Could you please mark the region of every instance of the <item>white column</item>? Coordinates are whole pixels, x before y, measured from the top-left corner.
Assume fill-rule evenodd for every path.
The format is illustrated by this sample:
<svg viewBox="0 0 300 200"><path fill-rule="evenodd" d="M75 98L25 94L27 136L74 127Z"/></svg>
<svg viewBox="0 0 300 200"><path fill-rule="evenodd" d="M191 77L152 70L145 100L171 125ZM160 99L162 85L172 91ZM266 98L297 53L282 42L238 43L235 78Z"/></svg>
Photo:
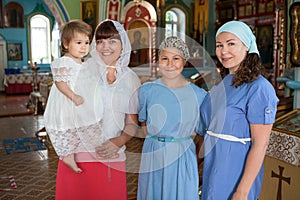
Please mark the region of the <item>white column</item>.
<svg viewBox="0 0 300 200"><path fill-rule="evenodd" d="M98 11L99 15L98 13L98 23L106 19L107 13L107 6L108 0L98 0L98 6L99 6Z"/></svg>

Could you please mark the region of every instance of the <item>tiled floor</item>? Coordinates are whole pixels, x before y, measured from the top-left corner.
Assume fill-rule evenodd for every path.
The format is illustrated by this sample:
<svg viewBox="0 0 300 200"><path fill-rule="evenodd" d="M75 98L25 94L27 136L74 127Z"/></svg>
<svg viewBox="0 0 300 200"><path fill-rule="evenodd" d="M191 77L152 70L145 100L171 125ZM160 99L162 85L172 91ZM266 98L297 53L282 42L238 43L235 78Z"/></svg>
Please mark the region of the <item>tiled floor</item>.
<svg viewBox="0 0 300 200"><path fill-rule="evenodd" d="M29 101L29 95L6 95L5 93L1 92L0 93L0 117L16 116L23 115L27 115L31 113L27 108L26 105Z"/></svg>
<svg viewBox="0 0 300 200"><path fill-rule="evenodd" d="M6 96L6 95L0 92L0 142L0 191L3 189L9 176L13 176L17 185L17 189L10 191L0 192L0 199L5 200L55 200L55 180L57 164L58 159L53 149L49 148L48 150L19 153L7 154L4 148L2 141L5 139L31 137L35 137L36 132L43 128L43 117L40 115L34 115L27 111L26 104L29 100L29 95ZM128 195L130 199L135 199L137 188L137 180L140 157L140 153L142 145L142 139L134 138L127 145L127 171Z"/></svg>
<svg viewBox="0 0 300 200"><path fill-rule="evenodd" d="M32 111L30 113L26 106L29 100L29 95L10 95L8 96L0 92L0 174L0 200L55 200L55 182L57 163L58 159L54 151L51 147L47 150L22 153L7 154L2 141L5 139L31 137L35 137L35 134L44 127L42 115L34 115ZM134 138L127 144L126 154L127 152L127 171L128 197L132 200L136 198L137 188L137 181L140 158L140 154L143 140L139 138ZM1 192L7 182L9 176L13 176L17 185L17 189L10 191ZM199 174L201 174L201 166L199 169ZM283 112L287 112L284 108Z"/></svg>

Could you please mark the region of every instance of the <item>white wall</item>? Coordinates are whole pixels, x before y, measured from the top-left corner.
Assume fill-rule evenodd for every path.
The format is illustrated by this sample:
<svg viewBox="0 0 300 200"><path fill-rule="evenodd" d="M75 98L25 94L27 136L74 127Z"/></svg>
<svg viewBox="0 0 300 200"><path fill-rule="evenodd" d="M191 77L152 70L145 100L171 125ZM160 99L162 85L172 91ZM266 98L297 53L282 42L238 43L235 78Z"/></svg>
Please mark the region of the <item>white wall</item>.
<svg viewBox="0 0 300 200"><path fill-rule="evenodd" d="M4 91L5 90L4 83L4 73L6 67L7 69L7 56L6 43L0 35L0 91Z"/></svg>

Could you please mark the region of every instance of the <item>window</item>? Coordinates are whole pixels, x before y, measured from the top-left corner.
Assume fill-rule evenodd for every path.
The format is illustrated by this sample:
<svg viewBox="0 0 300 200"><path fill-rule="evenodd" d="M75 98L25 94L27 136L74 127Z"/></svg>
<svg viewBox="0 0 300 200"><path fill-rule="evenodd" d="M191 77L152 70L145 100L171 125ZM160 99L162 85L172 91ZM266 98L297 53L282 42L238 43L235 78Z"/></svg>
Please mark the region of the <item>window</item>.
<svg viewBox="0 0 300 200"><path fill-rule="evenodd" d="M55 22L52 33L52 55L53 59L57 58L61 56L60 53L61 52L60 49L60 30L59 26L57 22Z"/></svg>
<svg viewBox="0 0 300 200"><path fill-rule="evenodd" d="M32 62L36 62L38 64L47 64L51 62L51 53L50 46L51 48L50 41L50 22L49 18L43 15L39 14L35 15L33 15L30 19L29 25L30 27L30 48L31 58Z"/></svg>
<svg viewBox="0 0 300 200"><path fill-rule="evenodd" d="M180 37L180 36L185 34L186 28L185 30L186 24L186 17L184 13L181 9L174 7L173 7L166 12L165 21L165 30L166 28L165 36L167 37L172 36L176 36ZM185 40L184 38L181 39Z"/></svg>
<svg viewBox="0 0 300 200"><path fill-rule="evenodd" d="M178 22L178 18L175 12L174 12L170 10L166 12L166 37L175 36L177 36Z"/></svg>

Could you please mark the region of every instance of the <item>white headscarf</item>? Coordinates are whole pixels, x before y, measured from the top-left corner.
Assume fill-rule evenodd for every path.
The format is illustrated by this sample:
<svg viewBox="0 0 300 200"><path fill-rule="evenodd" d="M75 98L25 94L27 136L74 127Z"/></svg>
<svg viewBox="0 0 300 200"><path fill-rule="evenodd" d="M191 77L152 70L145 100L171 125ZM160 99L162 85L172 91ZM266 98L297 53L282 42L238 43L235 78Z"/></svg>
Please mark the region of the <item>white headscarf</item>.
<svg viewBox="0 0 300 200"><path fill-rule="evenodd" d="M100 70L101 76L104 82L107 83L106 76L106 69L109 67L116 68L117 72L116 80L117 79L118 80L127 69L128 71L128 67L130 60L131 48L131 44L127 33L122 25L118 22L113 20L107 19L98 24L98 25L95 30L103 23L107 21L111 21L112 22L119 33L120 39L121 37L122 48L120 56L117 62L116 66L109 66L104 63L96 49L96 31L95 32L92 42L90 46L90 53L92 57L96 62L100 68Z"/></svg>

